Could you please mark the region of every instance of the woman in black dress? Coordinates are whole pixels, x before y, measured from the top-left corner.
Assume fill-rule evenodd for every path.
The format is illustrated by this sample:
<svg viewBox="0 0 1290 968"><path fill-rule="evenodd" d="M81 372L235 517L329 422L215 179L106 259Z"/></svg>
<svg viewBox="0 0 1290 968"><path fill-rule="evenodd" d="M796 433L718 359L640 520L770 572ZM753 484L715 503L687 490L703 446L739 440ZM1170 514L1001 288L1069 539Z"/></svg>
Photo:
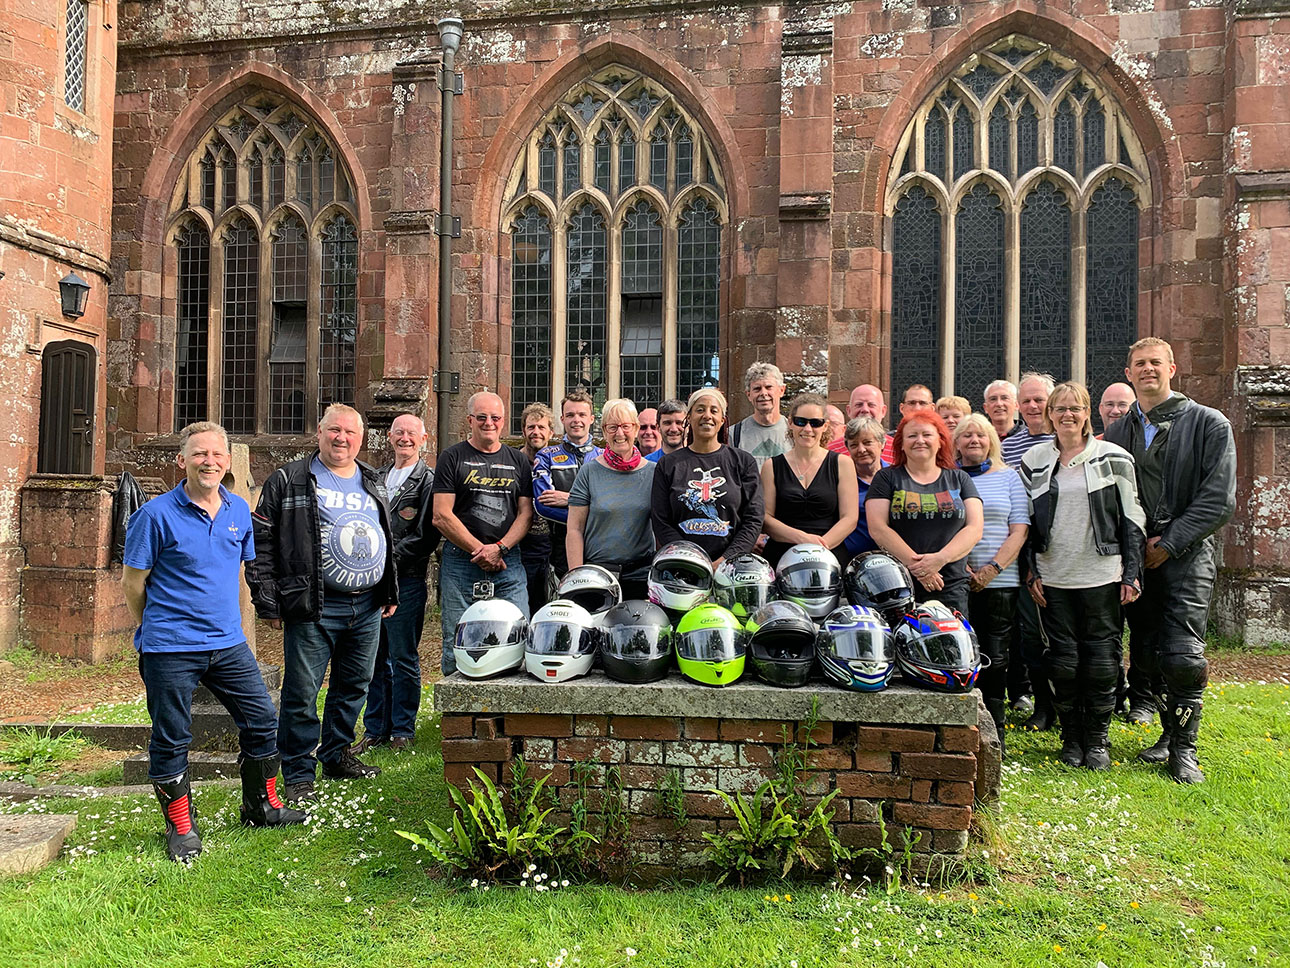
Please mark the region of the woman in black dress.
<svg viewBox="0 0 1290 968"><path fill-rule="evenodd" d="M848 557L843 542L855 529L859 517L858 486L854 464L850 456L827 451L826 401L817 393L801 393L790 402L787 421L790 450L765 462L760 472L766 511L763 527L769 537L764 554L773 567L788 548L797 543L816 543L835 552L843 565Z"/></svg>

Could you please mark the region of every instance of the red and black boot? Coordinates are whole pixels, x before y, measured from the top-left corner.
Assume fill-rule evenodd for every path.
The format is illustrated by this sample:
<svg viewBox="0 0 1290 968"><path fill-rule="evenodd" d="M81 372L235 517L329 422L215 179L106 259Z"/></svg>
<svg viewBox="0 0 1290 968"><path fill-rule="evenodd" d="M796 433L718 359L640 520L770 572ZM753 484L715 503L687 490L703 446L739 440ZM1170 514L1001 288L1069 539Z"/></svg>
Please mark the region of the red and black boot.
<svg viewBox="0 0 1290 968"><path fill-rule="evenodd" d="M200 835L195 823L195 810L193 806L189 776L186 772L166 780L152 781L166 824L167 853L171 860L179 862L189 862L198 856L202 850Z"/></svg>
<svg viewBox="0 0 1290 968"><path fill-rule="evenodd" d="M278 795L276 788L281 759L278 753L267 757L257 759L242 757L240 763L243 797L241 812L242 822L247 825L261 827L300 824L306 820L306 813L285 806Z"/></svg>

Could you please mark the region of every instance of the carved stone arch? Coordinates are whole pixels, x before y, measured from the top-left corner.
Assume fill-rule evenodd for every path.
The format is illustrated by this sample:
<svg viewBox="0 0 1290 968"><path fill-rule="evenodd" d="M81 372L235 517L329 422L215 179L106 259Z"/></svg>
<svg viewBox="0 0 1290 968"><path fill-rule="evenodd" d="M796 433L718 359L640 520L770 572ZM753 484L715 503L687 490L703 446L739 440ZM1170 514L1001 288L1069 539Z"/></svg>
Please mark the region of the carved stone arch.
<svg viewBox="0 0 1290 968"><path fill-rule="evenodd" d="M1140 212L1147 212L1151 206L1148 184L1138 173L1127 167L1120 165L1108 165L1100 170L1086 182L1079 193L1081 208L1086 208L1099 188L1111 179L1118 179L1132 189Z"/></svg>
<svg viewBox="0 0 1290 968"><path fill-rule="evenodd" d="M327 228L336 217L342 216L353 223L357 232L357 223L352 209L341 203L333 201L325 206L312 218L297 205L295 210L301 213L305 223L309 228L310 237L316 239L321 238Z"/></svg>
<svg viewBox="0 0 1290 968"><path fill-rule="evenodd" d="M540 193L530 192L519 196L509 202L503 213L501 220L502 232L509 233L513 229L513 224L522 214L527 207L535 205L554 227L559 218L559 211L549 198ZM603 203L608 210L608 202L604 199Z"/></svg>
<svg viewBox="0 0 1290 968"><path fill-rule="evenodd" d="M645 184L635 186L621 196L612 209L612 218L617 220L640 200L645 199L658 213L661 220L666 220L669 212L673 206L669 205L664 194L652 185Z"/></svg>
<svg viewBox="0 0 1290 968"><path fill-rule="evenodd" d="M222 243L225 232L236 222L243 219L248 220L252 225L258 237L264 237L264 222L260 213L248 205L239 205L228 208L216 221L212 233L213 242L218 238Z"/></svg>
<svg viewBox="0 0 1290 968"><path fill-rule="evenodd" d="M199 223L211 238L214 238L215 224L209 213L200 208L187 208L174 215L168 225L165 238L165 245L174 245L179 234L190 224L194 222Z"/></svg>
<svg viewBox="0 0 1290 968"><path fill-rule="evenodd" d="M710 187L705 185L693 184L679 192L671 207L668 217L673 225L677 224L682 216L686 213L693 202L697 199L701 199L715 209L722 225L729 225L729 209L724 198Z"/></svg>
<svg viewBox="0 0 1290 968"><path fill-rule="evenodd" d="M603 197L585 188L581 188L565 198L559 207L556 221L563 227L567 227L574 214L582 209L586 204L590 204L600 215L608 227L612 220L613 210L605 205Z"/></svg>

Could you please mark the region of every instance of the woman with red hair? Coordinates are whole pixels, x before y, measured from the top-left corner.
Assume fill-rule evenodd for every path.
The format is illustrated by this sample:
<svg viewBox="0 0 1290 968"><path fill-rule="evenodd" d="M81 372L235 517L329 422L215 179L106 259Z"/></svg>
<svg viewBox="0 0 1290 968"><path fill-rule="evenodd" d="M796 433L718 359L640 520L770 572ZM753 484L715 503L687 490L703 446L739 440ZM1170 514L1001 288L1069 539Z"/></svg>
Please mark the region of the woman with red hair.
<svg viewBox="0 0 1290 968"><path fill-rule="evenodd" d="M965 559L983 535L983 504L971 477L956 466L949 431L943 420L932 410L918 410L903 418L894 435L893 464L876 472L866 497L865 512L871 536L878 546L902 562L917 581L916 598L920 601L936 599L966 615L968 611L969 577Z"/></svg>

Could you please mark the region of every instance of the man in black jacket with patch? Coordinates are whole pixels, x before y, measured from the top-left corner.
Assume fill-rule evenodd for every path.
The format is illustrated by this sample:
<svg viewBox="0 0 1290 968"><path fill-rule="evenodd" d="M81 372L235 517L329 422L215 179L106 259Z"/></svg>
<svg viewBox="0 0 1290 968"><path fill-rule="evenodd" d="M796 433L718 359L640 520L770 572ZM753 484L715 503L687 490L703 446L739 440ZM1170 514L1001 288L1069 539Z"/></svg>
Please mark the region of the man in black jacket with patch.
<svg viewBox="0 0 1290 968"><path fill-rule="evenodd" d="M428 436L423 421L412 413L396 415L387 436L394 454L394 462L380 471L386 487L394 549L393 554L398 573L399 611L382 621L379 647L364 714L364 737L353 751L357 754L386 743L397 752L412 745L421 696L419 653L427 596L426 578L429 559L441 539L432 523L434 471L423 462L420 455Z"/></svg>
<svg viewBox="0 0 1290 968"><path fill-rule="evenodd" d="M288 802L313 796L316 766L321 762L324 775L333 778L371 778L381 771L359 761L352 751L357 717L365 701L377 653L381 621L395 614L398 598L394 551L383 482L375 469L356 460L363 441L363 418L353 407L333 403L324 413L318 428L318 448L310 456L282 466L265 482L253 520L257 556L245 569L256 612L276 628L284 626L284 666L278 742ZM316 700L330 663L331 675L320 729Z"/></svg>
<svg viewBox="0 0 1290 968"><path fill-rule="evenodd" d="M1179 783L1204 782L1195 751L1209 667L1204 655L1207 619L1216 573L1214 533L1230 519L1235 507L1236 454L1231 425L1223 415L1171 390L1170 382L1176 370L1171 347L1162 339L1147 336L1130 347L1126 375L1138 397L1130 412L1105 431L1104 439L1127 449L1134 457L1140 499L1147 518L1147 539L1143 593L1138 601L1126 609L1134 647L1141 643L1143 655L1132 654L1131 663L1141 665L1150 682L1162 676L1167 694L1157 697L1163 729L1162 737L1138 757L1146 762L1167 763L1170 776Z"/></svg>

